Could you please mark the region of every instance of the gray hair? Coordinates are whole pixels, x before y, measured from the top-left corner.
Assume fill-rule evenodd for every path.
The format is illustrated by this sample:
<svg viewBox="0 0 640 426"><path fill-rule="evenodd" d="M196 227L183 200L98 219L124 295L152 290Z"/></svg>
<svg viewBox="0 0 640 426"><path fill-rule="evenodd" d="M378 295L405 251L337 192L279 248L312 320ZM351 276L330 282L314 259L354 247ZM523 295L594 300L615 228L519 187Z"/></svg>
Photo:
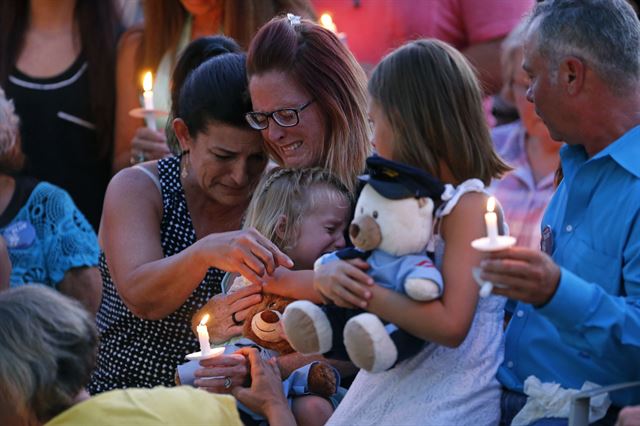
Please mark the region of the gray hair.
<svg viewBox="0 0 640 426"><path fill-rule="evenodd" d="M640 73L640 24L632 7L624 0L547 0L536 5L529 20L530 23L538 23L536 29L539 53L549 61L549 68L553 76L561 60L567 56L575 56L580 58L593 68L596 73L617 94L636 87Z"/></svg>
<svg viewBox="0 0 640 426"><path fill-rule="evenodd" d="M0 86L0 156L8 152L12 149L16 142L19 129L19 118L15 113L15 109L12 101L10 101L6 98L5 93Z"/></svg>
<svg viewBox="0 0 640 426"><path fill-rule="evenodd" d="M78 302L70 299L54 290L40 285L26 285L0 293L0 399L11 402L19 415L29 417L34 416L43 423L70 407L74 399L88 382L95 363L97 333L91 317Z"/></svg>

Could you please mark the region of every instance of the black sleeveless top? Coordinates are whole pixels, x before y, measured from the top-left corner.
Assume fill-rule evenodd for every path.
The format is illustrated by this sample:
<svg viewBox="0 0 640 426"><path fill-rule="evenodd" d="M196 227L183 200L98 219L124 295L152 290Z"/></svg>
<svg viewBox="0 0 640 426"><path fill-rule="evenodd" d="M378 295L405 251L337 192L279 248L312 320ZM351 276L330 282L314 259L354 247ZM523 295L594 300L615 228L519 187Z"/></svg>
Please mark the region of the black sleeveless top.
<svg viewBox="0 0 640 426"><path fill-rule="evenodd" d="M120 298L110 275L103 252L99 264L103 281L103 298L97 317L97 323L100 334L100 343L96 366L88 389L92 395L117 388L167 386L173 386L176 367L185 361L186 354L199 350L198 341L191 329L191 317L213 296L221 292L221 282L224 272L210 267L203 280L180 308L162 320L143 320L132 314ZM179 177L180 169L179 156L159 160L158 167L163 203L163 213L160 230L162 247L165 258L178 253L196 242L196 237Z"/></svg>
<svg viewBox="0 0 640 426"><path fill-rule="evenodd" d="M57 76L45 78L36 78L26 75L14 67L9 76L5 89L7 98L14 101L16 112L21 121L22 147L27 160L22 174L59 186L69 193L77 206L97 232L100 219L104 195L110 178L111 166L110 154L106 157L101 154L96 133L89 92L88 65L82 53L69 68Z"/></svg>

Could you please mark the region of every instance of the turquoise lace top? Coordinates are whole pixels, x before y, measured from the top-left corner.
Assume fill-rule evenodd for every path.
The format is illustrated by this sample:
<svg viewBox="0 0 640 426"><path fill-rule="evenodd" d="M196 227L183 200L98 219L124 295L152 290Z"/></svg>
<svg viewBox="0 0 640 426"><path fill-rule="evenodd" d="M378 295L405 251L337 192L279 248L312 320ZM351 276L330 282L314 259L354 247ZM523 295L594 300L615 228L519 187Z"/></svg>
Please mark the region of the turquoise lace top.
<svg viewBox="0 0 640 426"><path fill-rule="evenodd" d="M35 186L24 204L19 209L13 218L2 224L0 231L7 241L12 268L10 280L11 288L30 283L39 283L55 287L61 282L66 271L73 268L87 266L97 266L99 254L98 242L92 227L78 209L67 192L53 185L42 182Z"/></svg>

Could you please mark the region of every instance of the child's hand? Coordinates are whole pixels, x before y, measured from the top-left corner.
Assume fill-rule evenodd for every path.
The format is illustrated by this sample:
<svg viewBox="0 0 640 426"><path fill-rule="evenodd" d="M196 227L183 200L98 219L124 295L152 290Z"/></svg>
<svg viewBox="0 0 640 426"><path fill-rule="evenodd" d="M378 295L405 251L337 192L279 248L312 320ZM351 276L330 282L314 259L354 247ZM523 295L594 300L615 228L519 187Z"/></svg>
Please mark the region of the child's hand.
<svg viewBox="0 0 640 426"><path fill-rule="evenodd" d="M371 293L367 287L374 284L373 280L364 272L370 267L367 263L360 259L352 259L348 261L339 260L318 266L314 271L314 288L321 294L325 301L329 301L340 307L352 308L366 308L369 300L371 297Z"/></svg>

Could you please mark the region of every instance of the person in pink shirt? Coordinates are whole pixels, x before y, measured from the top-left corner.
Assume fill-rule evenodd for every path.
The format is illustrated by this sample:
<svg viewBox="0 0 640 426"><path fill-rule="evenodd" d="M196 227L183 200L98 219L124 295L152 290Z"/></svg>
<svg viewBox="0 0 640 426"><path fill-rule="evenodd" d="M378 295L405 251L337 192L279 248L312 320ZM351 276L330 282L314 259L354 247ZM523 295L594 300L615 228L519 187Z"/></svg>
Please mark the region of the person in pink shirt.
<svg viewBox="0 0 640 426"><path fill-rule="evenodd" d="M450 44L463 53L478 70L486 94L493 94L499 91L502 83L500 69L500 42L532 7L535 0L418 0L311 0L318 16L329 12L339 32L344 33L348 46L358 60L367 69L371 69L385 55L409 40L420 38L437 38Z"/></svg>

